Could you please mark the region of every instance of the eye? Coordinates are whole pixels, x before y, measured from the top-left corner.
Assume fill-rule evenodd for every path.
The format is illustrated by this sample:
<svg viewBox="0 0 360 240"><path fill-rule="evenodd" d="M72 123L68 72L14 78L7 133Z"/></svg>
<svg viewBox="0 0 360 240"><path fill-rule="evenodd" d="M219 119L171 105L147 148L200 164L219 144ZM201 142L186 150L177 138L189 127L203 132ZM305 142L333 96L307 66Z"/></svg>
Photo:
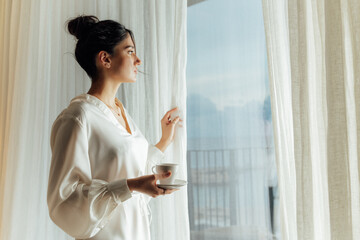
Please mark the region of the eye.
<svg viewBox="0 0 360 240"><path fill-rule="evenodd" d="M134 51L129 51L130 56L131 55L134 54Z"/></svg>

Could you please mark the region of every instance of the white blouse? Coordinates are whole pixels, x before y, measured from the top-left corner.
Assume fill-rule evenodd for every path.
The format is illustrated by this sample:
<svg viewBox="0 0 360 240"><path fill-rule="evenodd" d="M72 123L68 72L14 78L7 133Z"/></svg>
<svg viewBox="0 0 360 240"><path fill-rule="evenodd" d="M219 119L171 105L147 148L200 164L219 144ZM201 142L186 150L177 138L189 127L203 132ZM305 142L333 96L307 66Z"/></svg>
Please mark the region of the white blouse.
<svg viewBox="0 0 360 240"><path fill-rule="evenodd" d="M47 199L50 216L54 223L70 235L77 239L108 240L150 240L150 234L148 202L152 197L136 192L131 193L127 185L126 179L132 178L151 173L151 167L160 162L164 158L164 154L157 147L149 144L127 112L123 107L130 128L131 134L121 125L106 104L94 96L87 94L83 94L72 99L68 107L62 111L53 124L51 134L51 142L52 156L48 187Z"/></svg>

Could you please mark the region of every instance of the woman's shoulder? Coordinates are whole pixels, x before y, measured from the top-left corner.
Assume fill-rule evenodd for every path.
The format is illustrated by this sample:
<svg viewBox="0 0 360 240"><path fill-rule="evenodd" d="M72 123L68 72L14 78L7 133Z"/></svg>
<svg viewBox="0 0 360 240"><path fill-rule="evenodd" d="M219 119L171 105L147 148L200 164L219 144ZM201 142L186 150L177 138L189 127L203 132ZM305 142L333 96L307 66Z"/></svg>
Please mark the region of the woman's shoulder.
<svg viewBox="0 0 360 240"><path fill-rule="evenodd" d="M61 112L58 116L55 121L60 120L72 119L76 120L82 125L84 125L86 121L86 115L88 111L87 110L91 105L85 101L82 101L83 97L83 94L72 99L67 107L61 111Z"/></svg>

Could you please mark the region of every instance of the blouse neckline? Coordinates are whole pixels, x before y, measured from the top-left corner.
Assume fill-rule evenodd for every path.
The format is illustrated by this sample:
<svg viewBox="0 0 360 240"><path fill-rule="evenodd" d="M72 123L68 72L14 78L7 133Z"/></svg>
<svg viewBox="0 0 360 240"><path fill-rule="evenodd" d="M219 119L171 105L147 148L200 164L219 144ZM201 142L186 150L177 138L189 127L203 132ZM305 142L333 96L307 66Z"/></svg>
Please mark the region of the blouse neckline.
<svg viewBox="0 0 360 240"><path fill-rule="evenodd" d="M130 131L129 135L130 133L132 136L132 130L131 130L128 118L126 115L123 104L122 104L118 98L115 98L115 101L118 107L119 105L121 112L121 113L123 117L123 119L125 123L126 127L125 127L127 132L129 132ZM127 128L129 128L129 131L128 130Z"/></svg>
<svg viewBox="0 0 360 240"><path fill-rule="evenodd" d="M127 111L123 105L118 98L115 97L115 101L122 106L122 109L124 113L124 115L126 119L124 119L128 124L128 125L131 132L130 134L127 129L119 123L119 122L114 115L110 109L106 104L96 97L92 95L85 93L74 98L72 101L76 99L82 98L95 105L105 114L114 125L125 132L126 134L131 136L134 135L135 129L132 124L128 115Z"/></svg>

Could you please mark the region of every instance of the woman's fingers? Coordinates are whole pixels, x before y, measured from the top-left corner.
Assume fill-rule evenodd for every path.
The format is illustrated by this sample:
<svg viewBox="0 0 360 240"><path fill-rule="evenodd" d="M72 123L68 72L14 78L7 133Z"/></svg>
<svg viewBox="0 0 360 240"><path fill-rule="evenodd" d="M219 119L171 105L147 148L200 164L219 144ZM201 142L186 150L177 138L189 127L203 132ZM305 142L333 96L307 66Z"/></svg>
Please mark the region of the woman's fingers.
<svg viewBox="0 0 360 240"><path fill-rule="evenodd" d="M178 109L178 107L176 107L172 109L167 112L164 117L168 118L169 116L170 118L171 113L172 113Z"/></svg>
<svg viewBox="0 0 360 240"><path fill-rule="evenodd" d="M171 115L170 114L178 109L178 107L176 107L172 109L167 112L167 115Z"/></svg>
<svg viewBox="0 0 360 240"><path fill-rule="evenodd" d="M171 114L172 113L178 109L178 107L176 107L170 110L164 115L163 120L168 120Z"/></svg>
<svg viewBox="0 0 360 240"><path fill-rule="evenodd" d="M177 191L181 189L168 189L158 188L158 195L163 195L170 194L176 191Z"/></svg>
<svg viewBox="0 0 360 240"><path fill-rule="evenodd" d="M181 190L179 189L166 189L165 192L165 194L170 194L176 191Z"/></svg>
<svg viewBox="0 0 360 240"><path fill-rule="evenodd" d="M177 117L172 120L171 123L175 125L176 124L179 122L180 118L178 115Z"/></svg>
<svg viewBox="0 0 360 240"><path fill-rule="evenodd" d="M172 173L170 172L172 171L167 171L169 172L165 172L161 174L154 174L155 176L155 181L158 180L164 179L170 177Z"/></svg>

